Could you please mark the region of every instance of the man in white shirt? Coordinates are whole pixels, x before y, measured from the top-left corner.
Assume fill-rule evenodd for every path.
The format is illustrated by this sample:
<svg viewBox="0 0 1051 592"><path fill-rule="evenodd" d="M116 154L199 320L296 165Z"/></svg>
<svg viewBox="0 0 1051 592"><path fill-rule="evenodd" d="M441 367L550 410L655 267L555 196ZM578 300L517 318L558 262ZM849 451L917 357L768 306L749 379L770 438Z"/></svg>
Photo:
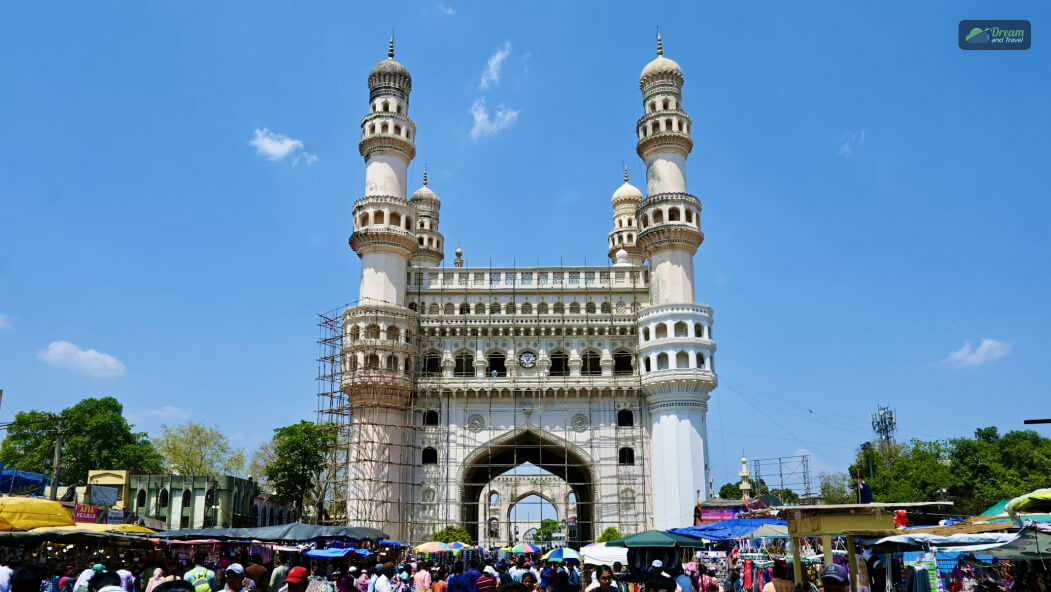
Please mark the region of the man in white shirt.
<svg viewBox="0 0 1051 592"><path fill-rule="evenodd" d="M389 563L384 565L383 573L378 578L375 585L375 592L392 592L392 587L390 578L395 572L393 564Z"/></svg>

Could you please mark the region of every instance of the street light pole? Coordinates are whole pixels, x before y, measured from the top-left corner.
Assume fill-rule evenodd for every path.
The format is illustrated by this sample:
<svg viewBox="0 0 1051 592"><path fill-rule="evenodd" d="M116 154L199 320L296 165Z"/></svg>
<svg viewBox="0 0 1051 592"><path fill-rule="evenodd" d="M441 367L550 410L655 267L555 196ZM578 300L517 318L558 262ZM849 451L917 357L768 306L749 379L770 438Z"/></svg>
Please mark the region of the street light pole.
<svg viewBox="0 0 1051 592"><path fill-rule="evenodd" d="M53 456L51 480L50 499L53 501L57 499L58 476L61 457L61 449L63 436L64 416L58 415L58 426L56 434L54 454Z"/></svg>

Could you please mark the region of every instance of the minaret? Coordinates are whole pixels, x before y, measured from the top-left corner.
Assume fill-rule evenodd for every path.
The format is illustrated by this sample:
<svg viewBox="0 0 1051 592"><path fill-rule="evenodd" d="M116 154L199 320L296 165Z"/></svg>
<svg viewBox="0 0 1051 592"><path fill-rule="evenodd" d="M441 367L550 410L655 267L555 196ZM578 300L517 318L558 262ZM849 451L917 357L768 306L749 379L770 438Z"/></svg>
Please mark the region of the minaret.
<svg viewBox="0 0 1051 592"><path fill-rule="evenodd" d="M406 269L410 259L417 249L415 211L406 199L406 174L408 165L415 156L415 124L408 116L408 101L412 83L408 70L394 59L394 44L392 35L387 59L375 65L369 73L370 111L362 120L359 150L366 163L366 179L365 196L356 202L353 210L355 227L349 243L361 259L362 271L359 300L403 305L405 297Z"/></svg>
<svg viewBox="0 0 1051 592"><path fill-rule="evenodd" d="M406 68L394 59L393 36L385 59L369 72L370 110L361 123L362 132L359 150L366 163L366 194L354 204L354 230L349 243L361 260L360 302L343 312L342 389L346 394L350 412L350 438L347 471L347 515L350 524L380 528L394 538L405 537L417 461L413 447L414 432L408 410L412 389L412 367L415 354L410 337L418 332L417 315L404 305L408 263L417 250L417 209L406 200L406 170L414 155L415 125L407 116L411 78Z"/></svg>
<svg viewBox="0 0 1051 592"><path fill-rule="evenodd" d="M415 267L438 267L444 258L444 237L439 231L439 221L440 201L438 197L428 186L427 172L425 168L423 179L423 186L410 196L410 204L416 209L418 219L416 231L418 246L418 250L412 259L411 264Z"/></svg>
<svg viewBox="0 0 1051 592"><path fill-rule="evenodd" d="M704 239L700 229L701 202L686 190L686 160L692 148L691 121L682 106L683 75L678 63L664 57L661 39L658 33L657 57L643 69L640 79L645 114L637 123L637 151L647 167L647 196L636 206L637 246L649 261L650 305L639 311L640 359L642 363L642 387L648 402L653 473L652 490L655 528L666 529L692 524L697 491L707 491L709 472L706 416L709 393L717 384L712 358L715 348L711 338L712 310L694 302L693 256Z"/></svg>
<svg viewBox="0 0 1051 592"><path fill-rule="evenodd" d="M629 263L633 265L640 265L643 260L642 252L637 245L638 228L636 224L636 208L643 199L641 191L629 182L628 168L624 167L624 183L612 194L612 204L614 212L614 229L608 234L609 246L608 255L616 263L616 253L622 249L627 253Z"/></svg>

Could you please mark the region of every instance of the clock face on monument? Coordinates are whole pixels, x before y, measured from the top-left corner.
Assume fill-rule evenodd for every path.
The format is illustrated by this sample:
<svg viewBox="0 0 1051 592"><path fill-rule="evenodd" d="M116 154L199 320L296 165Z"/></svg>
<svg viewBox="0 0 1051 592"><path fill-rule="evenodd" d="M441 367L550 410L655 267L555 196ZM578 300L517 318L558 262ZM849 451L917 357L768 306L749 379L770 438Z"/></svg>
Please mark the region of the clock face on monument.
<svg viewBox="0 0 1051 592"><path fill-rule="evenodd" d="M519 357L519 361L522 367L527 368L531 368L535 366L537 360L536 355L530 352L524 352Z"/></svg>

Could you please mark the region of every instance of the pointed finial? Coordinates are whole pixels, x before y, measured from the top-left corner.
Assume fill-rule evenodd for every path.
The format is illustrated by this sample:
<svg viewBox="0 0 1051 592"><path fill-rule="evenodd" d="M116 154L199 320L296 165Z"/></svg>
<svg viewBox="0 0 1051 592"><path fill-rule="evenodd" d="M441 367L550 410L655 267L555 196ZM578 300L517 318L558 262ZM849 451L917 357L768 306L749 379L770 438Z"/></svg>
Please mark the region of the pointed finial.
<svg viewBox="0 0 1051 592"><path fill-rule="evenodd" d="M624 182L627 183L629 182L629 177L628 168L625 163L624 168Z"/></svg>
<svg viewBox="0 0 1051 592"><path fill-rule="evenodd" d="M658 57L663 55L662 41L660 33L658 29L657 36L657 53Z"/></svg>
<svg viewBox="0 0 1051 592"><path fill-rule="evenodd" d="M388 58L393 60L394 56L394 34L392 29L392 32L390 38L389 46L388 51Z"/></svg>

